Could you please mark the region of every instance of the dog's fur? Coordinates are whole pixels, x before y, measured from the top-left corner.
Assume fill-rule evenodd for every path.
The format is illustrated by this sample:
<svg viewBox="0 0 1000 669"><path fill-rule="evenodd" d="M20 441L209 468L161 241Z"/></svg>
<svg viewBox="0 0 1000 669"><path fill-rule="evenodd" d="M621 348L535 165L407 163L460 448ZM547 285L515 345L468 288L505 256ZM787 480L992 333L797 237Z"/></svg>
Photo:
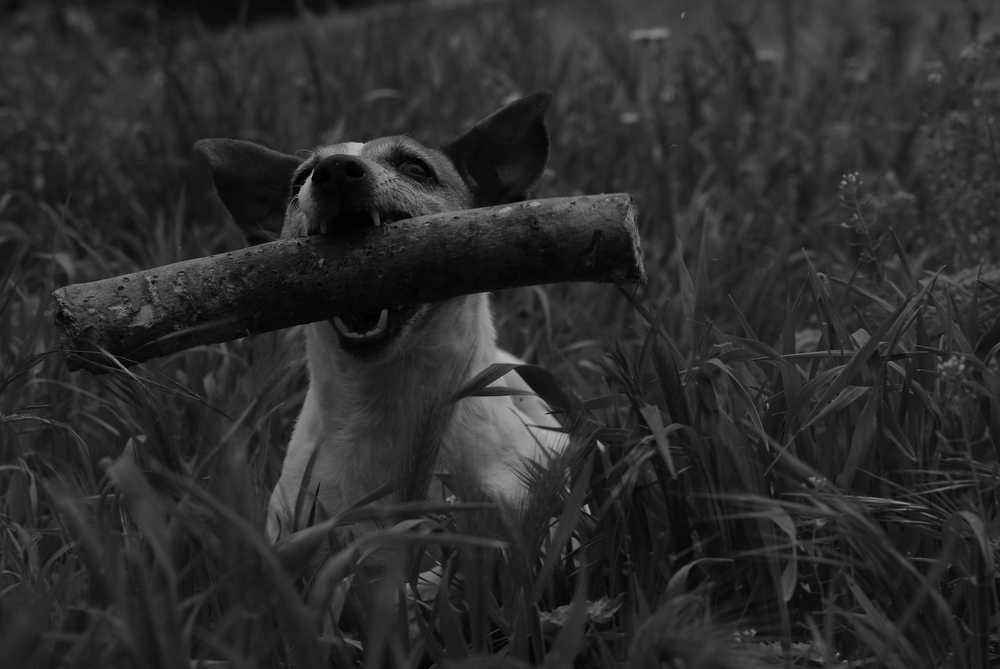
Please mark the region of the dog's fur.
<svg viewBox="0 0 1000 669"><path fill-rule="evenodd" d="M496 333L487 295L476 294L418 307L372 312L306 326L306 352L310 383L269 508L266 532L272 542L302 527L313 497L327 517L333 517L370 492L393 479L426 419L427 399L456 389L447 385L466 380L495 362L520 362L495 346ZM544 172L550 142L542 119L552 94L541 92L510 103L436 151L405 136L382 137L365 143L343 143L319 148L305 159L282 154L248 142L222 139L201 140L195 147L210 164L217 194L250 243L336 231L340 226L370 224L436 213L522 200ZM521 475L526 458L538 460L547 447L557 447L560 439L548 429L559 425L536 396L464 398L455 407L442 439L441 468L461 462L463 471L472 472L479 485L498 502L514 503L524 495ZM513 373L496 383L526 390L526 384ZM381 330L383 334L358 340L358 332Z"/></svg>

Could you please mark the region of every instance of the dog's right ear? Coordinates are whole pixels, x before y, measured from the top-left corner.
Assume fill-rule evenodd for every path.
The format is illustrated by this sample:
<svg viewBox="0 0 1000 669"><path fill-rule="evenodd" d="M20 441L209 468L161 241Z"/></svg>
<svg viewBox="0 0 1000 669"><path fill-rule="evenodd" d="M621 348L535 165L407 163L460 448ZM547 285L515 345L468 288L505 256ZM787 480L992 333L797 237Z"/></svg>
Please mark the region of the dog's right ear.
<svg viewBox="0 0 1000 669"><path fill-rule="evenodd" d="M552 99L551 91L540 91L511 103L497 111L442 147L443 152L450 158L463 179L470 187L477 207L496 205L521 200L538 180L544 171L549 153L549 137L543 119L544 113Z"/></svg>
<svg viewBox="0 0 1000 669"><path fill-rule="evenodd" d="M217 194L226 209L243 232L249 245L278 240L283 226L293 173L302 161L297 157L283 154L247 141L228 139L203 139L195 143L194 148L209 164Z"/></svg>

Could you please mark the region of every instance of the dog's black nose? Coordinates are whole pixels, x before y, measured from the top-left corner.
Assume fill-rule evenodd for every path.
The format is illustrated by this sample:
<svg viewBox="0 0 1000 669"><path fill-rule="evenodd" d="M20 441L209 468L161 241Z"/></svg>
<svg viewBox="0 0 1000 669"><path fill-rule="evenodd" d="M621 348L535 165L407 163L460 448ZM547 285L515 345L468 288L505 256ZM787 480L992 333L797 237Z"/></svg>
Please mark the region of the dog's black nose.
<svg viewBox="0 0 1000 669"><path fill-rule="evenodd" d="M364 178L367 173L364 163L355 156L345 155L333 155L322 159L313 170L312 177L313 183L319 185L328 181L359 180Z"/></svg>

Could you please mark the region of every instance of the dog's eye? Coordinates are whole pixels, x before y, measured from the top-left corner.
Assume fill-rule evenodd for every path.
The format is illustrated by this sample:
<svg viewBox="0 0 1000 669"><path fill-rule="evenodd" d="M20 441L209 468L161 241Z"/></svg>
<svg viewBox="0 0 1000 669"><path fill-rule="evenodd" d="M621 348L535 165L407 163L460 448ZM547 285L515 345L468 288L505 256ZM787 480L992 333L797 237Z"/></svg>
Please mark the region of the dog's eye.
<svg viewBox="0 0 1000 669"><path fill-rule="evenodd" d="M434 177L429 167L421 161L413 159L409 159L400 163L398 166L399 171L406 175L419 181L428 181Z"/></svg>

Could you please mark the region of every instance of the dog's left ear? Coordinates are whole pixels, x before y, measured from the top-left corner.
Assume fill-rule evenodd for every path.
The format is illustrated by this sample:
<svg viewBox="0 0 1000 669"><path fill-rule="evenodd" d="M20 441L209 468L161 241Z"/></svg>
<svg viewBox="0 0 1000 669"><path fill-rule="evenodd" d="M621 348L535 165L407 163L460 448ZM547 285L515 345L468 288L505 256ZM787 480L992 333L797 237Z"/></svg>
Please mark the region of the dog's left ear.
<svg viewBox="0 0 1000 669"><path fill-rule="evenodd" d="M476 206L488 206L521 200L538 180L545 168L549 152L549 137L542 118L552 98L552 92L545 90L517 100L500 109L442 147L472 191Z"/></svg>

